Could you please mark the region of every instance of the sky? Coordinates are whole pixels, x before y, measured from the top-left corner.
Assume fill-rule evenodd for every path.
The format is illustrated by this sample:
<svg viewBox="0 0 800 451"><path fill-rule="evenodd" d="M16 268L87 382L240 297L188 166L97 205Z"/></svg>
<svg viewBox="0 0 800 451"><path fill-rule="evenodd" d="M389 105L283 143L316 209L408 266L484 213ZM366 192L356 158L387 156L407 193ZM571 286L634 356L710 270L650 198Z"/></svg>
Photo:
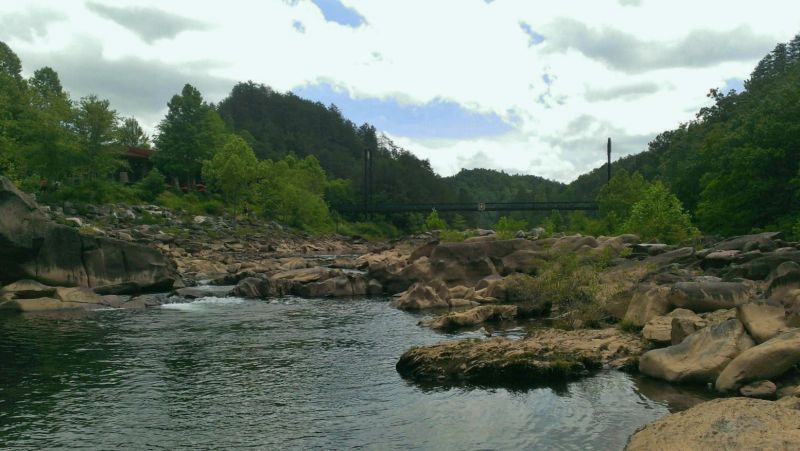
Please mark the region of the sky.
<svg viewBox="0 0 800 451"><path fill-rule="evenodd" d="M187 83L197 86L208 101L219 102L238 81L251 80L325 104L335 103L354 123L369 122L401 146L427 160L440 175L451 175L463 168L481 167L541 176L565 182L604 163L606 137L612 137L614 158L643 151L657 134L694 118L696 111L710 102L706 95L711 88L740 90L756 63L779 42L787 41L800 31L800 2L784 0L594 0L576 1L486 0L327 0L200 1L0 0L0 38L20 56L26 76L44 65L55 69L74 99L93 93L108 99L122 116L134 116L151 132L166 112L166 102Z"/></svg>

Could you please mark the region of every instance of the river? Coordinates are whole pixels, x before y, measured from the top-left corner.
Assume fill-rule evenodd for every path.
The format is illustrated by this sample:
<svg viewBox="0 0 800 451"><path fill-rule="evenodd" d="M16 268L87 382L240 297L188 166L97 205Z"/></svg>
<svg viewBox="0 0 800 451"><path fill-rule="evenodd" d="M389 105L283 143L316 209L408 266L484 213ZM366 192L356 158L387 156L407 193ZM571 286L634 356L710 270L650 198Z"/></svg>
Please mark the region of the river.
<svg viewBox="0 0 800 451"><path fill-rule="evenodd" d="M145 310L112 310L70 315L0 316L0 448L7 449L240 449L620 449L639 426L698 401L704 396L612 370L567 384L520 389L461 387L419 387L398 377L393 365L406 348L456 337L483 337L475 331L446 335L416 326L420 316L390 308L385 300L314 300L291 298L257 301L234 298L204 298Z"/></svg>

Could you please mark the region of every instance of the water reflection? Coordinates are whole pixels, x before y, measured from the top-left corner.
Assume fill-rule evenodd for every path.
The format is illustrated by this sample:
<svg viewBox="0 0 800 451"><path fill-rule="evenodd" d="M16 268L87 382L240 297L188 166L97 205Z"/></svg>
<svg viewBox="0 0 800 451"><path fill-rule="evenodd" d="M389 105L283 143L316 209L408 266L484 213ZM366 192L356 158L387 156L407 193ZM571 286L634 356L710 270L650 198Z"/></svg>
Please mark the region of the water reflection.
<svg viewBox="0 0 800 451"><path fill-rule="evenodd" d="M268 301L205 298L194 302L141 311L108 311L76 316L0 316L0 443L7 448L173 448L194 449L250 447L292 449L326 448L411 449L619 449L633 430L681 405L678 396L654 383L614 371L601 372L583 380L539 387L420 387L403 381L393 368L398 357L408 347L458 337L482 335L475 330L444 335L415 325L420 317L389 308L385 300L305 300L290 298ZM522 328L509 335L524 335Z"/></svg>

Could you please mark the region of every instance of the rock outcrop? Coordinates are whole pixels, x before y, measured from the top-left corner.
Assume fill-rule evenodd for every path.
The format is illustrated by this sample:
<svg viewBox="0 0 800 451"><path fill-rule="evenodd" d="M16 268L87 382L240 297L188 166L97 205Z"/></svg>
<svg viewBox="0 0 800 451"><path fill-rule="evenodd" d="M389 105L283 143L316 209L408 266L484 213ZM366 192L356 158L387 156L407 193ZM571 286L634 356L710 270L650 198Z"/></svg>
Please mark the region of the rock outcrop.
<svg viewBox="0 0 800 451"><path fill-rule="evenodd" d="M76 229L51 222L29 196L18 190L7 178L0 177L0 246L3 250L0 254L0 282L9 283L23 279L31 279L48 285L89 287L100 293L128 293L170 289L179 278L172 261L153 248L111 238L82 235Z"/></svg>

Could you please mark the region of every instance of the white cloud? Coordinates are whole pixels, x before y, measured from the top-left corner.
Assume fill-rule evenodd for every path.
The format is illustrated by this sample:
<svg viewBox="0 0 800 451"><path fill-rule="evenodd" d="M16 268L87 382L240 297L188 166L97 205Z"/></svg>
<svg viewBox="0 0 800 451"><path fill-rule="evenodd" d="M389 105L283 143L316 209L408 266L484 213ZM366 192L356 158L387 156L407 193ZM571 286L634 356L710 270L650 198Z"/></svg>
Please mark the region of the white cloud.
<svg viewBox="0 0 800 451"><path fill-rule="evenodd" d="M704 93L732 78L746 78L759 58L755 47L788 40L800 30L800 4L790 0L738 1L604 1L554 2L460 0L342 1L366 18L366 25L354 28L327 22L319 9L309 1L257 2L238 0L219 2L136 0L94 1L118 9L163 10L179 24L208 24L201 27L179 27L156 39L96 14L88 4L78 0L0 2L0 18L21 17L31 11L48 11L58 19L18 30L18 36L2 35L24 60L42 64L67 59L77 44L95 41L105 67L112 63L149 62L164 72L165 80L173 80L176 74L198 74L218 87L222 81L255 80L285 91L323 79L360 97L394 98L411 105L445 98L474 111L493 112L514 122L515 132L478 140L417 140L395 135L396 142L431 160L433 167L444 175L478 163L517 172L527 172L568 181L601 161L606 132L631 147L694 116L692 112L708 102ZM532 46L520 22L544 37L544 42ZM692 40L711 36L718 41L711 49ZM154 118L159 110L120 111ZM620 42L636 45L635 52L620 53ZM576 119L591 117L584 130L575 130ZM597 133L598 158L591 158L591 143ZM65 85L82 96L89 87ZM640 151L644 148L620 148L618 155ZM692 49L689 59L683 58L680 49ZM543 79L544 73L555 79L549 86ZM738 42L734 36L743 36L753 42ZM98 93L112 98L101 84ZM587 47L586 37L600 41ZM305 33L297 33L296 24L301 22ZM697 63L707 57L712 65ZM142 78L142 87L154 81ZM637 56L646 63L636 67ZM36 67L24 66L28 74Z"/></svg>

